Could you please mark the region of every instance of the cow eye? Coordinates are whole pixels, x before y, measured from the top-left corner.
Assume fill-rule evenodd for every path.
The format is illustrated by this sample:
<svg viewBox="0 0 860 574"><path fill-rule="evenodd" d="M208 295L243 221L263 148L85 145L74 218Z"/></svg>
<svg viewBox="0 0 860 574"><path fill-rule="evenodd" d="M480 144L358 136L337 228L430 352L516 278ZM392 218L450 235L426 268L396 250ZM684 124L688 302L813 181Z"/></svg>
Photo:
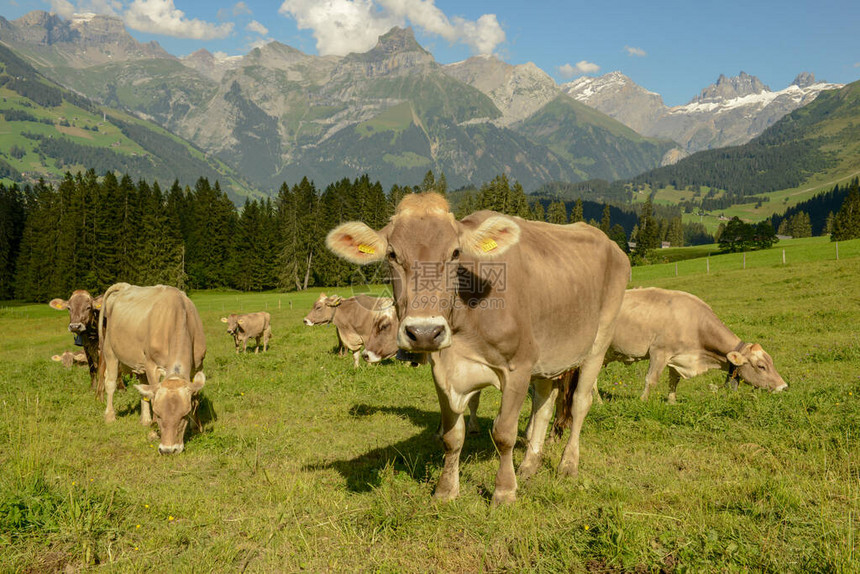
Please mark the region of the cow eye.
<svg viewBox="0 0 860 574"><path fill-rule="evenodd" d="M380 326L380 331L383 331L388 329L390 325L388 324L384 324Z"/></svg>
<svg viewBox="0 0 860 574"><path fill-rule="evenodd" d="M460 255L460 250L458 249L454 249L454 251L452 252L451 261L459 259Z"/></svg>
<svg viewBox="0 0 860 574"><path fill-rule="evenodd" d="M396 263L397 262L397 258L396 253L392 250L391 249L388 253L388 257L389 261Z"/></svg>
<svg viewBox="0 0 860 574"><path fill-rule="evenodd" d="M766 366L764 365L758 365L758 369L762 370L762 371L766 370Z"/></svg>

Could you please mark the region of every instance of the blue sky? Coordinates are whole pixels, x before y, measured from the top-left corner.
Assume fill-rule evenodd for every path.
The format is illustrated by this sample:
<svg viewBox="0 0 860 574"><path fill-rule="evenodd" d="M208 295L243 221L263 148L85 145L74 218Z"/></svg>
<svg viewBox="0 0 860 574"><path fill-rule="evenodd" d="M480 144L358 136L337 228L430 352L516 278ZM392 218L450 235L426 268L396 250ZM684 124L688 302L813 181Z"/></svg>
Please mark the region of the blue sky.
<svg viewBox="0 0 860 574"><path fill-rule="evenodd" d="M419 42L442 64L461 60L477 53L493 53L513 65L532 61L562 83L583 74L598 75L619 70L645 88L661 94L668 106L686 103L722 74L732 76L744 71L759 78L773 90L784 89L800 71L814 72L817 79L847 84L860 78L860 0L782 1L728 0L707 3L692 1L625 1L582 2L555 0L508 1L387 0L0 0L0 14L10 20L37 8L68 16L75 12L111 13L122 17L131 34L140 41L154 40L179 57L202 47L230 55L244 54L261 42L276 40L312 54L339 54L370 49L378 35L394 25L412 25Z"/></svg>

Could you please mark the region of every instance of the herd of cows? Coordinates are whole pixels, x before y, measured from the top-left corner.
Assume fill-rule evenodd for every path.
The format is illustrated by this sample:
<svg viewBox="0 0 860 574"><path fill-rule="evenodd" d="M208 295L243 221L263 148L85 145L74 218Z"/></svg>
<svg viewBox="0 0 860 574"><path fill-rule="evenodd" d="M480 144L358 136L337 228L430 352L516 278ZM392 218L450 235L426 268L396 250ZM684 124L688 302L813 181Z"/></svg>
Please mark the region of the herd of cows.
<svg viewBox="0 0 860 574"><path fill-rule="evenodd" d="M463 413L470 409L469 429L474 430L480 390L491 385L502 391L501 404L491 432L500 457L493 500L496 504L516 500L517 478L526 479L539 468L548 425L555 412L554 431L571 430L558 470L560 474L574 475L578 472L580 428L597 392L596 379L605 362L650 360L642 397L645 401L665 368L669 368L669 402L674 402L678 381L717 368L727 372L726 382L736 386L739 379L766 390L780 391L788 387L761 346L742 341L697 296L655 288L626 290L630 269L628 257L599 230L583 223L560 226L481 211L456 221L444 197L434 193L406 195L387 226L377 231L360 222L343 223L328 234L327 247L337 255L356 264L384 263L389 269L393 297L320 295L303 321L306 325L335 324L341 352L351 351L356 368L362 356L370 363L396 356L417 363L430 362L441 411L439 434L446 454L434 497L451 500L459 494L459 459L467 428ZM84 353L53 356L67 365L87 362L93 388L106 394L105 421L115 420L112 398L122 371L138 375L142 424L150 425L154 414L161 437L158 451L163 454L182 452L187 421L196 422L195 409L206 378L201 369L206 349L202 323L196 308L182 291L168 286L139 287L120 282L95 299L86 290L75 291L68 300L54 299L49 306L69 310L69 328ZM268 312L223 317L238 353L252 339L266 351L272 331ZM512 458L520 411L530 387L533 391L532 414L526 431L527 449L517 474Z"/></svg>

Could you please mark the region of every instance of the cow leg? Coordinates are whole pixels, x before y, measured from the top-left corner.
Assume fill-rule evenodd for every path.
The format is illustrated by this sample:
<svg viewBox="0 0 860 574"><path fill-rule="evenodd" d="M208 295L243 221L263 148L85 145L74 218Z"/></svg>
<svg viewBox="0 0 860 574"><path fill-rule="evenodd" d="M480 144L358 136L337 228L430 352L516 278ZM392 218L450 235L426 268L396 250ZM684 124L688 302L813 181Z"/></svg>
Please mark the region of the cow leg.
<svg viewBox="0 0 860 574"><path fill-rule="evenodd" d="M457 412L452 408L450 399L437 383L436 387L441 413L441 421L440 436L445 449L443 469L438 481L433 497L440 500L451 500L457 497L459 493L459 458L465 438L465 424L462 412Z"/></svg>
<svg viewBox="0 0 860 574"><path fill-rule="evenodd" d="M603 363L603 353L590 356L581 366L577 385L572 398L571 412L570 435L557 470L561 475L576 476L578 472L579 457L580 453L579 442L582 426L593 401L593 390L598 374Z"/></svg>
<svg viewBox="0 0 860 574"><path fill-rule="evenodd" d="M532 413L526 434L528 443L526 455L518 470L519 477L524 480L530 477L537 471L541 464L543 447L549 422L552 415L558 390L550 379L538 379L533 381L534 391Z"/></svg>
<svg viewBox="0 0 860 574"><path fill-rule="evenodd" d="M116 417L113 405L113 396L116 389L116 384L119 368L119 362L114 358L108 358L104 355L102 358L105 364L104 379L104 385L106 397L106 407L104 415L105 422L110 423L115 421Z"/></svg>
<svg viewBox="0 0 860 574"><path fill-rule="evenodd" d="M662 373L668 362L667 356L659 355L649 355L649 369L646 378L646 384L640 397L641 401L647 401L649 394L656 386Z"/></svg>
<svg viewBox="0 0 860 574"><path fill-rule="evenodd" d="M247 347L248 337L244 337L242 341L243 343L243 347L242 352L245 353L247 352Z"/></svg>
<svg viewBox="0 0 860 574"><path fill-rule="evenodd" d="M507 373L507 380L503 381L501 406L499 413L494 422L492 436L500 456L500 463L496 478L493 499L493 505L515 502L516 497L517 481L513 461L513 450L516 440L519 415L528 391L531 367L529 364L528 368L522 368L514 373Z"/></svg>
<svg viewBox="0 0 860 574"><path fill-rule="evenodd" d="M354 368L359 368L360 349L353 352L353 364Z"/></svg>
<svg viewBox="0 0 860 574"><path fill-rule="evenodd" d="M146 370L145 377L138 374L137 377L142 384L149 383L153 388L160 383L158 368L154 363L146 366ZM146 397L141 395L141 412L140 425L150 426L152 422L151 411L151 401Z"/></svg>
<svg viewBox="0 0 860 574"><path fill-rule="evenodd" d="M264 334L263 342L264 344L264 352L267 352L268 348L268 344L271 337L271 330L267 328Z"/></svg>
<svg viewBox="0 0 860 574"><path fill-rule="evenodd" d="M261 340L261 336L257 336L255 339L256 343L255 348L255 354L258 354L259 352Z"/></svg>
<svg viewBox="0 0 860 574"><path fill-rule="evenodd" d="M669 372L669 385L668 404L676 404L676 392L678 383L680 379L680 375L675 369L670 367Z"/></svg>
<svg viewBox="0 0 860 574"><path fill-rule="evenodd" d="M471 434L476 434L480 432L480 427L478 421L477 415L480 399L480 392L477 392L468 402L470 412L467 427L467 432Z"/></svg>

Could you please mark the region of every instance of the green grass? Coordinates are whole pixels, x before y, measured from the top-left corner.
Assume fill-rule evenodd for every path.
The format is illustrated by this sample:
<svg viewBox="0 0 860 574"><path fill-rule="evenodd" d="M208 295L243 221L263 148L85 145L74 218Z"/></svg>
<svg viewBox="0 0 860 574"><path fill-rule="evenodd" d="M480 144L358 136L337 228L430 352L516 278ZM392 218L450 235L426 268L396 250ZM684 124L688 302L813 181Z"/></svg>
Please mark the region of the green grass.
<svg viewBox="0 0 860 574"><path fill-rule="evenodd" d="M811 256L826 245L799 241L788 263L720 267L713 256L711 273L663 274L661 266L633 269L633 284L685 289L704 298L740 337L764 345L791 388L774 396L743 386L735 393L708 388L724 379L716 371L679 384L679 405L667 405L665 378L648 404L639 401L646 365L610 365L600 376L604 405L594 405L584 425L580 477L566 480L554 472L564 444L548 444L543 468L520 488L516 505L496 509L489 505L498 460L488 432L498 408L500 393L487 389L479 412L482 434L468 437L461 459L461 496L444 505L430 499L441 466L442 448L435 438L439 408L428 369L389 363L352 369L350 360L334 355L335 332L329 327L306 327L300 322L320 290L300 294L193 292L208 338L205 397L217 417L201 434L188 436L184 454L161 458L138 420L138 398L132 390L116 393L117 422L106 426L84 369L67 370L49 360L50 355L71 347L67 315L43 305L2 304L0 314L0 571L19 572L107 567L108 571L270 572L275 571L499 571L858 572L858 509L860 505L860 344L856 338L860 315L860 242L840 244L840 261ZM236 355L219 319L226 312L270 311L274 335L268 354ZM528 405L519 420L524 430Z"/></svg>

